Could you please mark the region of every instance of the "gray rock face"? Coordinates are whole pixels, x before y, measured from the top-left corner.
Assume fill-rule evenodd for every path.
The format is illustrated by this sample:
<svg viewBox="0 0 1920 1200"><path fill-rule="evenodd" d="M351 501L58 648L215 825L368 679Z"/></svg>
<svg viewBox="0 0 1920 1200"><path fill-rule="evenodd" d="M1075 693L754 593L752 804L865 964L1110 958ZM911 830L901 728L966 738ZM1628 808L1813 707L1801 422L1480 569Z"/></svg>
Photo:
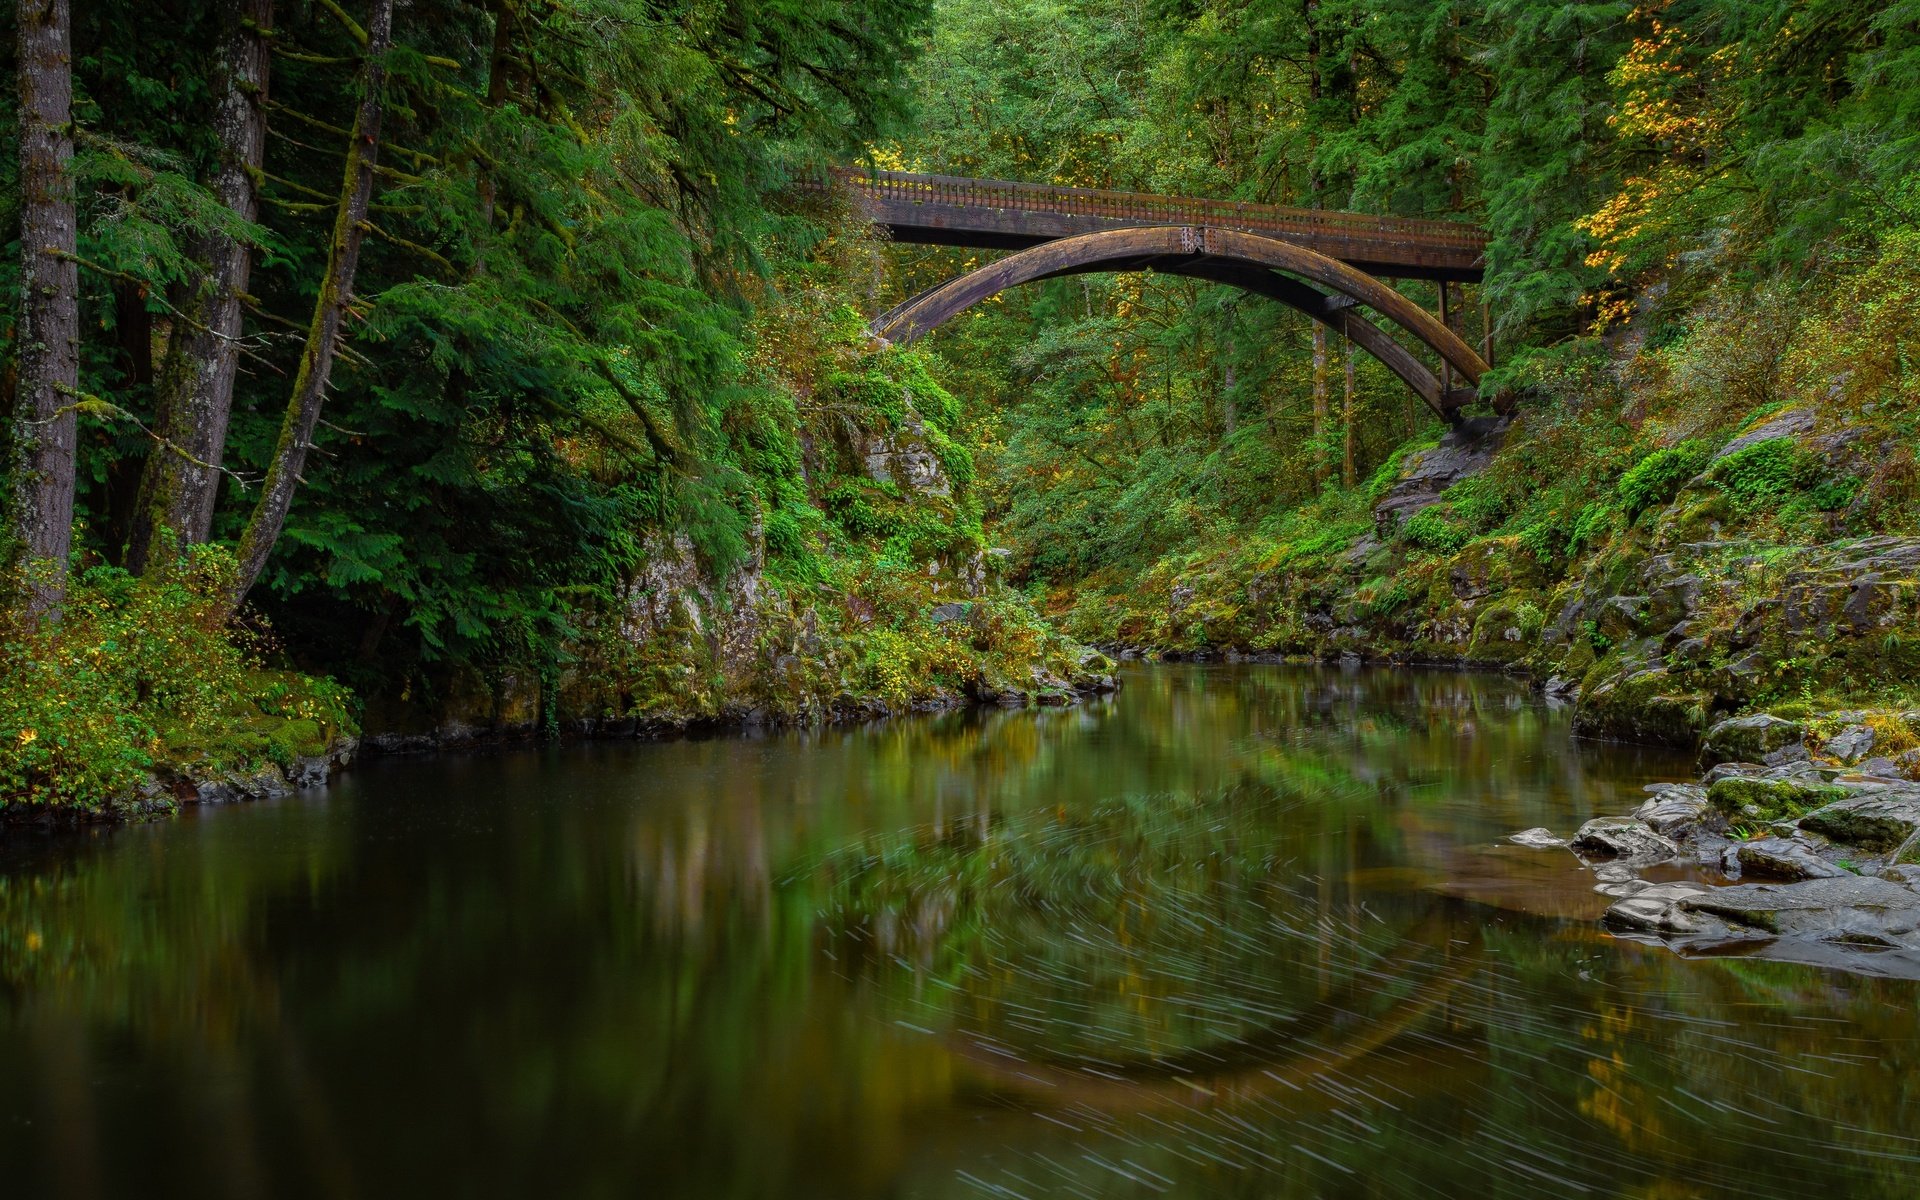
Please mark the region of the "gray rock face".
<svg viewBox="0 0 1920 1200"><path fill-rule="evenodd" d="M1799 826L1845 844L1876 851L1892 851L1898 859L1920 839L1920 787L1905 785L1869 786L1862 793L1824 806L1800 819Z"/></svg>
<svg viewBox="0 0 1920 1200"><path fill-rule="evenodd" d="M1804 435L1811 432L1815 425L1815 413L1808 409L1796 409L1779 415L1748 432L1730 441L1715 454L1711 461L1716 463L1756 444L1781 437Z"/></svg>
<svg viewBox="0 0 1920 1200"><path fill-rule="evenodd" d="M1646 788L1652 795L1633 815L1634 819L1644 822L1656 833L1671 838L1684 836L1698 825L1711 810L1706 787L1686 784L1656 784Z"/></svg>
<svg viewBox="0 0 1920 1200"><path fill-rule="evenodd" d="M971 615L973 605L966 602L949 602L938 605L931 609L929 614L934 623L941 624L965 620Z"/></svg>
<svg viewBox="0 0 1920 1200"><path fill-rule="evenodd" d="M1458 480L1486 468L1505 439L1509 425L1507 418L1476 418L1459 423L1435 448L1407 458L1401 477L1374 507L1377 534L1383 537L1391 534L1404 520L1438 500L1442 492Z"/></svg>
<svg viewBox="0 0 1920 1200"><path fill-rule="evenodd" d="M1678 856L1678 847L1670 839L1656 832L1644 821L1626 817L1592 819L1583 825L1572 840L1570 846L1585 857L1643 862L1651 862Z"/></svg>
<svg viewBox="0 0 1920 1200"><path fill-rule="evenodd" d="M1868 946L1876 945L1920 949L1920 892L1891 880L1846 875L1791 884L1753 884L1714 889L1679 902L1690 911L1721 919L1733 926L1760 935L1793 936Z"/></svg>
<svg viewBox="0 0 1920 1200"><path fill-rule="evenodd" d="M1875 733L1871 727L1861 724L1848 726L1826 741L1822 747L1822 753L1850 766L1866 757L1871 751L1875 742Z"/></svg>
<svg viewBox="0 0 1920 1200"><path fill-rule="evenodd" d="M1795 747L1804 747L1804 729L1800 724L1767 714L1750 715L1720 721L1708 731L1701 750L1702 765L1707 766L1730 762L1769 762L1771 757Z"/></svg>
<svg viewBox="0 0 1920 1200"><path fill-rule="evenodd" d="M1742 874L1789 881L1841 877L1850 873L1823 860L1808 845L1784 838L1769 838L1739 844L1735 849L1735 856Z"/></svg>

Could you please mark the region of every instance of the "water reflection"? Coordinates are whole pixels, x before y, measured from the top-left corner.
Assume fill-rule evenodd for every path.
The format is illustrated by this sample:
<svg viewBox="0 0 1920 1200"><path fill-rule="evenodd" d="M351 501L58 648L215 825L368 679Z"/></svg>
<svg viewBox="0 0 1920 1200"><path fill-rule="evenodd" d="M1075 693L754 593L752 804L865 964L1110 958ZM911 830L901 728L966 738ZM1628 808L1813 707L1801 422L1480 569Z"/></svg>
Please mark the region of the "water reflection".
<svg viewBox="0 0 1920 1200"><path fill-rule="evenodd" d="M1077 709L947 716L859 729L374 764L323 794L57 844L13 837L0 847L0 1152L23 1195L1238 1196L1912 1194L1919 1145L1916 986L1760 961L1690 961L1603 935L1590 880L1566 857L1499 847L1502 833L1630 808L1642 783L1686 770L1671 756L1571 741L1564 720L1497 677L1180 666L1134 672L1119 698Z"/></svg>

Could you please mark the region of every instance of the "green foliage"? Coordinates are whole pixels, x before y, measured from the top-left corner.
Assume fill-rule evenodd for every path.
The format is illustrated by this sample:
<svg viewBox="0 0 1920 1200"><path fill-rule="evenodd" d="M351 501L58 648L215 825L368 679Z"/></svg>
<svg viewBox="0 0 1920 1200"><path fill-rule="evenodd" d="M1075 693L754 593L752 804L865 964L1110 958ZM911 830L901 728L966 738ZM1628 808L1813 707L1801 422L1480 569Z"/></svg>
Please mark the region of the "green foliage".
<svg viewBox="0 0 1920 1200"><path fill-rule="evenodd" d="M329 681L261 670L259 656L225 625L223 594L234 576L231 556L208 547L168 572L137 579L113 568L96 567L73 581L58 623L29 629L15 610L0 630L0 812L37 807L93 812L125 800L156 770L250 770L324 752L336 735L355 731L345 693Z"/></svg>
<svg viewBox="0 0 1920 1200"><path fill-rule="evenodd" d="M1743 508L1748 510L1775 507L1789 497L1819 482L1824 471L1820 460L1802 450L1792 437L1778 437L1763 440L1724 457L1713 466L1709 476Z"/></svg>
<svg viewBox="0 0 1920 1200"><path fill-rule="evenodd" d="M1675 446L1657 449L1627 470L1618 481L1617 492L1629 521L1648 509L1664 506L1678 494L1681 488L1705 466L1711 451L1702 441L1690 439Z"/></svg>
<svg viewBox="0 0 1920 1200"><path fill-rule="evenodd" d="M1582 507L1575 518L1569 531L1565 554L1570 558L1578 556L1582 550L1597 544L1613 526L1614 511L1600 502L1590 502Z"/></svg>
<svg viewBox="0 0 1920 1200"><path fill-rule="evenodd" d="M1453 553L1462 549L1473 536L1472 530L1441 505L1434 505L1423 509L1407 520L1400 530L1400 537L1411 545L1438 553Z"/></svg>

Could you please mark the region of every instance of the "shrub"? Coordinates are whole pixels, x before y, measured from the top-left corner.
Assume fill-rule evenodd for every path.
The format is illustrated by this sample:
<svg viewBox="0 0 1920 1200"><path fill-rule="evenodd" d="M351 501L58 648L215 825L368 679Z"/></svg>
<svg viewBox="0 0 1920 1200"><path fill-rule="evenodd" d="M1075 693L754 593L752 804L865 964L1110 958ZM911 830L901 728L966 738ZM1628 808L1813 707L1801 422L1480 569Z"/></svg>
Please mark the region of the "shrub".
<svg viewBox="0 0 1920 1200"><path fill-rule="evenodd" d="M1703 442L1690 439L1675 446L1655 450L1623 474L1617 485L1617 492L1629 521L1648 509L1662 507L1671 502L1685 484L1706 465L1711 452Z"/></svg>
<svg viewBox="0 0 1920 1200"><path fill-rule="evenodd" d="M1802 451L1793 438L1785 436L1763 440L1739 450L1716 463L1710 473L1712 479L1742 507L1749 510L1774 506L1787 497L1817 483L1822 473L1820 460Z"/></svg>
<svg viewBox="0 0 1920 1200"><path fill-rule="evenodd" d="M260 668L257 651L226 626L224 597L233 579L233 558L223 550L202 547L185 565L158 577L136 578L115 568L94 568L71 581L58 623L31 626L15 607L0 619L0 809L33 806L94 812L112 800L129 797L158 764L249 770L317 751L350 724L347 694L335 684Z"/></svg>
<svg viewBox="0 0 1920 1200"><path fill-rule="evenodd" d="M1570 558L1576 557L1583 549L1596 544L1611 529L1613 513L1608 507L1596 502L1585 505L1577 516L1569 533L1565 554Z"/></svg>
<svg viewBox="0 0 1920 1200"><path fill-rule="evenodd" d="M1444 505L1433 505L1419 511L1406 521L1400 531L1403 540L1412 545L1438 553L1454 553L1462 549L1473 536L1472 531L1456 522Z"/></svg>

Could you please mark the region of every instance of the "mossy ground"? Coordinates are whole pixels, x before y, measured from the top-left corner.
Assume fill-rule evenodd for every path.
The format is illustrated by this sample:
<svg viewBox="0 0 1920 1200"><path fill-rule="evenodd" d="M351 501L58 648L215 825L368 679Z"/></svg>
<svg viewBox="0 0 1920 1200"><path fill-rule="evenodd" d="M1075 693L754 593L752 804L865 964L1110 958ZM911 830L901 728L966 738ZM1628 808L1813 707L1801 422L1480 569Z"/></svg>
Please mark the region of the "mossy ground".
<svg viewBox="0 0 1920 1200"><path fill-rule="evenodd" d="M261 635L236 635L226 621L224 595L232 576L232 558L218 549L205 549L174 570L139 579L110 568L96 568L73 581L57 621L31 626L21 617L6 626L0 656L0 817L21 818L49 811L97 814L156 776L189 778L290 766L299 758L323 755L358 732L356 708L347 691L329 680L265 666L267 647Z"/></svg>

